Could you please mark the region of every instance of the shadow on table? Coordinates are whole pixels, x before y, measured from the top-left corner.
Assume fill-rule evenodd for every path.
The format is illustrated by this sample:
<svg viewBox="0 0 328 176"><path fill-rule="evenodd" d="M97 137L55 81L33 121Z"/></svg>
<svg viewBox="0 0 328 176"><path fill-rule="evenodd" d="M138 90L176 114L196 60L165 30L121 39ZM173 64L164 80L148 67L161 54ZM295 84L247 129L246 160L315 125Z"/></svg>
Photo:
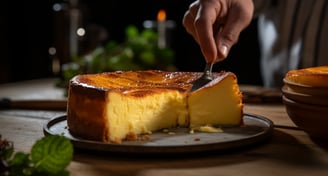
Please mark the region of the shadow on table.
<svg viewBox="0 0 328 176"><path fill-rule="evenodd" d="M310 137L312 141L323 149L327 152L328 152L328 141L325 141L321 139Z"/></svg>
<svg viewBox="0 0 328 176"><path fill-rule="evenodd" d="M125 173L131 175L136 175L142 171L154 168L159 169L163 169L167 168L174 169L197 169L217 167L227 166L239 164L246 164L254 162L269 162L269 163L273 162L279 165L284 165L304 167L312 167L312 169L328 168L328 163L321 160L320 153L316 153L318 150L310 150L311 144L309 145L302 143L296 138L282 130L275 129L272 138L257 144L235 149L216 152L214 151L210 152L190 153L181 155L177 154L173 155L158 155L152 154L143 155L142 153L137 155L132 155L121 153L104 153L81 150L76 150L75 153L74 161L82 165L87 164L87 167L98 168L95 170L102 170L107 172L120 173Z"/></svg>

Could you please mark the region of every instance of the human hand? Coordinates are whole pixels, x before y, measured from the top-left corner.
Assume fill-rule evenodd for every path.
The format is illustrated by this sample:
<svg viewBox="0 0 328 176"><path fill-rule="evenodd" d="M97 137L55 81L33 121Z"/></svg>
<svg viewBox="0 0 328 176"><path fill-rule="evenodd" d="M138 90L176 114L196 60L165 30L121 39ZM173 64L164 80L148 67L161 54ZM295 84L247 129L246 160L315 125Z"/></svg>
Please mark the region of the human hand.
<svg viewBox="0 0 328 176"><path fill-rule="evenodd" d="M231 48L238 40L240 34L242 30L246 28L250 23L252 19L254 6L252 0L197 0L190 5L183 18L183 24L187 32L193 36L193 37L200 46L202 52L207 62L216 62L224 60L227 56Z"/></svg>

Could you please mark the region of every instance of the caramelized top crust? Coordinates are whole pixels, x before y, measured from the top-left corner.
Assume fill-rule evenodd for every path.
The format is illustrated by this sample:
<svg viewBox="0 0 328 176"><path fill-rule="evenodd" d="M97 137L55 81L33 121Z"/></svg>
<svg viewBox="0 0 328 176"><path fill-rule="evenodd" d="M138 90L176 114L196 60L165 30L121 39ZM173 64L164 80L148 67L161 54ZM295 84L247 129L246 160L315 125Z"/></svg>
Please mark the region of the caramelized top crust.
<svg viewBox="0 0 328 176"><path fill-rule="evenodd" d="M294 70L290 70L290 71L286 73L284 80L286 82L290 82L294 83L299 84L310 86L321 87L328 87L328 66L320 66L316 67L311 67L302 69Z"/></svg>
<svg viewBox="0 0 328 176"><path fill-rule="evenodd" d="M154 93L172 90L177 90L181 92L185 92L189 91L191 87L193 82L203 74L200 72L173 72L154 70L144 70L142 71L125 71L107 72L95 74L88 74L78 75L71 79L70 86L77 88L79 88L74 90L77 91L80 89L91 89L102 92L111 91L116 91L129 96L140 97ZM232 73L228 72L222 72L218 73L213 73L214 77L224 77Z"/></svg>
<svg viewBox="0 0 328 176"><path fill-rule="evenodd" d="M132 89L156 88L175 89L180 89L184 90L190 87L191 83L200 76L200 73L190 72L171 72L152 70L147 70L145 71L127 71L125 72L121 71L111 72L107 72L96 74L89 74L79 75L75 77L71 80L71 83L86 87L92 88L103 89L118 89L122 90L127 89L127 90Z"/></svg>

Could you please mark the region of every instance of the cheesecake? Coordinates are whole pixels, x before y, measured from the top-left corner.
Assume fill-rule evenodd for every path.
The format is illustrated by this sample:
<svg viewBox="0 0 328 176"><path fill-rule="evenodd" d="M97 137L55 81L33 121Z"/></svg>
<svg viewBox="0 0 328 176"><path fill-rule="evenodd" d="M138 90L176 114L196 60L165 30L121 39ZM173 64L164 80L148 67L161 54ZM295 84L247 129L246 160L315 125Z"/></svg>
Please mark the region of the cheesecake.
<svg viewBox="0 0 328 176"><path fill-rule="evenodd" d="M237 126L243 124L243 110L242 95L239 89L235 73L222 71L214 74L214 80L196 91L190 92L193 82L203 74L199 72L174 72L154 70L145 70L143 71L120 71L77 75L70 80L68 92L67 115L67 122L68 128L71 134L76 137L91 140L114 143L120 143L127 140L149 140L152 133L163 129L176 128L180 127L194 129L198 127L205 126L219 127L220 126Z"/></svg>
<svg viewBox="0 0 328 176"><path fill-rule="evenodd" d="M300 69L291 70L287 72L284 78L284 81L287 82L308 86L317 87L328 87L328 65L326 66L321 66L311 67Z"/></svg>

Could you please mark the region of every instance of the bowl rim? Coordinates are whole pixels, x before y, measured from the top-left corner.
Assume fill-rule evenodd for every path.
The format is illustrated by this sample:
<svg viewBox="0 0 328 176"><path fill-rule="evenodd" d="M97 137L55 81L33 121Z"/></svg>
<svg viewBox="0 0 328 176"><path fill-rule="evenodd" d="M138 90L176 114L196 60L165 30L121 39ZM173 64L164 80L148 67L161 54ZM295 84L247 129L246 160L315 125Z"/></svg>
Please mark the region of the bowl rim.
<svg viewBox="0 0 328 176"><path fill-rule="evenodd" d="M286 106L291 106L300 108L309 109L309 108L314 109L320 111L327 111L328 113L328 106L323 106L311 104L308 104L296 101L289 98L284 95L282 95L283 104L284 103L286 108L289 108Z"/></svg>
<svg viewBox="0 0 328 176"><path fill-rule="evenodd" d="M322 87L306 85L293 82L289 81L285 79L283 79L285 84L283 85L286 85L295 92L306 94L308 94L320 96L328 96L328 87Z"/></svg>
<svg viewBox="0 0 328 176"><path fill-rule="evenodd" d="M300 87L306 88L310 88L321 89L327 90L328 88L327 86L316 86L304 84L298 83L288 80L285 78L283 78L283 82L288 85Z"/></svg>
<svg viewBox="0 0 328 176"><path fill-rule="evenodd" d="M296 102L307 104L315 105L320 106L327 106L328 108L328 96L323 95L309 94L298 92L296 92L292 90L291 91L287 85L284 85L281 89L283 95L288 98ZM313 99L316 99L316 101L313 101Z"/></svg>

